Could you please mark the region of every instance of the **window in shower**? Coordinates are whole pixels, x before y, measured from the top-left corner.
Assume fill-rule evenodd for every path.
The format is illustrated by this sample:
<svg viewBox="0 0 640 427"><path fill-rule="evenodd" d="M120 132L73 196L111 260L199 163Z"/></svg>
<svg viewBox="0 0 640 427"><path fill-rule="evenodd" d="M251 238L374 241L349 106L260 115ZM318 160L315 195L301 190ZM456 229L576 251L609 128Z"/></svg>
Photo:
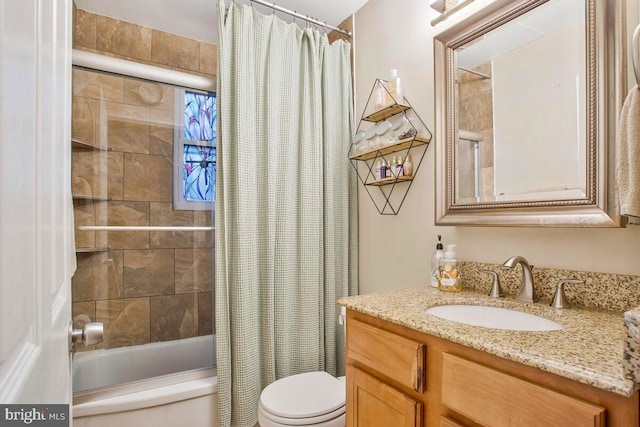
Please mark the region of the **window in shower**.
<svg viewBox="0 0 640 427"><path fill-rule="evenodd" d="M176 97L176 114L184 114L183 119L176 117L176 122L183 122L183 126L177 126L175 132L174 164L176 165L174 173L174 208L178 210L213 210L215 201L216 165L216 94L181 90Z"/></svg>

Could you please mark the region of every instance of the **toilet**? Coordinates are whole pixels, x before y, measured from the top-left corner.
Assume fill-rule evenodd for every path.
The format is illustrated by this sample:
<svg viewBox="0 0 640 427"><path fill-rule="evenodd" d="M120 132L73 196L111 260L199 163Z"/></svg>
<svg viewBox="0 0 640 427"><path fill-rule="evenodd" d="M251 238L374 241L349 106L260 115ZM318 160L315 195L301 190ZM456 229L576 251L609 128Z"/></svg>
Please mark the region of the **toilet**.
<svg viewBox="0 0 640 427"><path fill-rule="evenodd" d="M345 377L334 377L326 372L318 371L294 375L280 379L269 385L262 391L259 402L258 413L258 422L261 427L283 427L302 426L325 427L344 427L346 423L345 405L346 385ZM346 309L342 306L338 322L345 327Z"/></svg>
<svg viewBox="0 0 640 427"><path fill-rule="evenodd" d="M309 372L283 378L267 386L261 394L258 410L258 419L260 427L279 427L302 426L327 427L344 427L346 418L345 411L345 397L346 389L344 377L336 378L325 372Z"/></svg>

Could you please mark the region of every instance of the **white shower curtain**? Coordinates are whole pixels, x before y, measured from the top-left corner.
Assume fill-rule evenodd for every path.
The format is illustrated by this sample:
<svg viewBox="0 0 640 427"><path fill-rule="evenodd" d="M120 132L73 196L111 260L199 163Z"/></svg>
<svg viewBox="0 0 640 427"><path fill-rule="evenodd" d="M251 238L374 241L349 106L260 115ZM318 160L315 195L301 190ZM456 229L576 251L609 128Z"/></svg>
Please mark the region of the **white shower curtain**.
<svg viewBox="0 0 640 427"><path fill-rule="evenodd" d="M330 45L326 36L310 28L304 29L271 15L263 15L248 5L233 2L225 13L225 1L219 0L218 152L215 223L216 229L216 334L221 426L253 426L256 422L259 396L264 386L282 377L307 371L324 370L335 375L344 371L344 338L337 322L339 310L335 303L338 298L355 293L357 284L357 239L356 182L347 157L352 133L352 105L349 43L338 41Z"/></svg>

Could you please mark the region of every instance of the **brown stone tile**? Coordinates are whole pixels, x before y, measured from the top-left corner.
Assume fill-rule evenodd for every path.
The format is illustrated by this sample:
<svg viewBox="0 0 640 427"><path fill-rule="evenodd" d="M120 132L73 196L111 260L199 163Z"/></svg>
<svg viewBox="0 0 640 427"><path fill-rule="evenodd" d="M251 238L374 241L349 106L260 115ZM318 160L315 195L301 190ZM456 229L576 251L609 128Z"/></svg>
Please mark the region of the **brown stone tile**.
<svg viewBox="0 0 640 427"><path fill-rule="evenodd" d="M93 248L106 246L105 242L98 239L95 231L89 231L81 230L78 228L84 226L105 225L107 222L107 207L106 202L101 202L93 200L74 199L73 203L74 221L76 226L75 235L77 248ZM82 191L82 194L87 194L91 191Z"/></svg>
<svg viewBox="0 0 640 427"><path fill-rule="evenodd" d="M212 334L215 329L215 316L213 316L213 292L202 292L198 294L198 335L200 336Z"/></svg>
<svg viewBox="0 0 640 427"><path fill-rule="evenodd" d="M123 153L115 152L89 151L74 151L72 154L72 190L73 194L82 195L88 195L106 197L110 197L115 200L122 200L123 196Z"/></svg>
<svg viewBox="0 0 640 427"><path fill-rule="evenodd" d="M151 36L152 30L146 27L98 15L96 19L97 36L96 43L96 48L101 51L112 53L122 56L145 60L151 60Z"/></svg>
<svg viewBox="0 0 640 427"><path fill-rule="evenodd" d="M156 30L153 29L151 47L151 60L157 63L185 70L198 71L199 67L200 51L200 43L196 40Z"/></svg>
<svg viewBox="0 0 640 427"><path fill-rule="evenodd" d="M96 15L79 9L74 10L73 35L73 48L83 47L92 49L96 49Z"/></svg>
<svg viewBox="0 0 640 427"><path fill-rule="evenodd" d="M173 210L173 203L156 203L152 202L150 205L150 224L156 226L191 226L195 225L194 211L180 210Z"/></svg>
<svg viewBox="0 0 640 427"><path fill-rule="evenodd" d="M197 336L198 332L198 321L197 317L198 313L198 298L197 294L185 294L181 295L177 295L154 297L150 297L151 329L150 336L152 342L165 341L187 338Z"/></svg>
<svg viewBox="0 0 640 427"><path fill-rule="evenodd" d="M95 301L88 301L86 302L78 302L72 304L72 317L75 321L77 316L79 321L85 321L84 315L88 316L91 322L95 320ZM76 327L78 327L80 323L76 323ZM82 315L84 317L78 317Z"/></svg>
<svg viewBox="0 0 640 427"><path fill-rule="evenodd" d="M149 151L149 137L150 129L146 120L135 120L115 118L108 119L108 135L109 147L117 151L132 153L138 153L147 154Z"/></svg>
<svg viewBox="0 0 640 427"><path fill-rule="evenodd" d="M74 302L98 300L115 299L123 297L123 256L122 251L108 251L110 252L87 253L77 253L77 268L72 280L72 298Z"/></svg>
<svg viewBox="0 0 640 427"><path fill-rule="evenodd" d="M124 200L130 200L147 201L168 202L172 201L173 167L171 160L168 157L136 154L124 154Z"/></svg>
<svg viewBox="0 0 640 427"><path fill-rule="evenodd" d="M213 75L213 76L217 75L217 53L218 47L217 45L203 42L200 42L200 58L199 71L202 73Z"/></svg>
<svg viewBox="0 0 640 427"><path fill-rule="evenodd" d="M207 292L213 290L213 251L210 249L176 249L175 254L175 294L198 292Z"/></svg>
<svg viewBox="0 0 640 427"><path fill-rule="evenodd" d="M104 322L105 338L104 342L96 346L99 348L110 348L137 345L148 343L150 335L149 322L150 315L149 302L149 298L134 298L127 299L100 301L96 301L96 321Z"/></svg>
<svg viewBox="0 0 640 427"><path fill-rule="evenodd" d="M214 231L200 231L196 232L196 236L195 247L200 248L214 248Z"/></svg>
<svg viewBox="0 0 640 427"><path fill-rule="evenodd" d="M90 322L95 320L95 301L91 301L89 302L80 302L72 304L72 317L74 321L74 328L82 328L87 321L87 318ZM82 343L77 343L75 348L78 352L95 350L95 346L91 346L87 347Z"/></svg>
<svg viewBox="0 0 640 427"><path fill-rule="evenodd" d="M172 294L174 292L175 268L174 250L161 250L126 250L124 256L124 294L126 298L144 296Z"/></svg>
<svg viewBox="0 0 640 427"><path fill-rule="evenodd" d="M145 226L149 225L149 202L111 201L108 205L108 225L115 226ZM109 231L107 235L108 247L116 249L147 249L149 246L149 231Z"/></svg>
<svg viewBox="0 0 640 427"><path fill-rule="evenodd" d="M95 104L95 100L82 97L74 96L72 103L72 138L77 139L83 142L91 143L95 143L96 139L96 130L95 115L96 109Z"/></svg>
<svg viewBox="0 0 640 427"><path fill-rule="evenodd" d="M100 203L88 200L75 200L74 201L74 221L76 229L75 230L75 244L77 248L96 248L96 236L94 231L85 231L79 230L79 227L84 226L89 226L98 225L96 213L96 209L99 209Z"/></svg>
<svg viewBox="0 0 640 427"><path fill-rule="evenodd" d="M74 68L73 71L73 96L80 96L97 100L102 100L110 102L122 102L124 98L124 79L121 77L104 73Z"/></svg>
<svg viewBox="0 0 640 427"><path fill-rule="evenodd" d="M96 114L96 140L114 150L127 152L134 151L136 146L140 145L143 146L136 151L148 152L148 131L149 109L144 107L111 102L105 102L98 105L98 110ZM143 130L142 137L137 141L131 140L131 136L135 137L140 132L133 132L133 135L128 136L121 131L118 131L118 126L124 123L129 127L143 126ZM111 131L116 132L112 138Z"/></svg>
<svg viewBox="0 0 640 427"><path fill-rule="evenodd" d="M155 82L144 81L131 78L124 80L124 102L128 104L141 106L168 111L173 111L174 107L174 96L175 88L171 86Z"/></svg>
<svg viewBox="0 0 640 427"><path fill-rule="evenodd" d="M111 201L108 205L108 225L121 226L144 226L149 225L149 202L119 201Z"/></svg>
<svg viewBox="0 0 640 427"><path fill-rule="evenodd" d="M212 249L214 246L214 234L213 230L209 231L202 231L196 232L195 248L205 248ZM213 224L213 216L214 212L210 210L202 210L200 211L194 211L195 225L200 226L211 227Z"/></svg>
<svg viewBox="0 0 640 427"><path fill-rule="evenodd" d="M491 92L482 92L478 97L478 117L477 128L475 128L479 130L490 129L493 127L493 101Z"/></svg>
<svg viewBox="0 0 640 427"><path fill-rule="evenodd" d="M173 210L173 203L151 203L151 225L158 226L195 226L194 211ZM196 248L196 244L197 232L189 231L152 231L150 234L150 247L155 248Z"/></svg>
<svg viewBox="0 0 640 427"><path fill-rule="evenodd" d="M149 144L149 154L159 155L169 157L173 157L174 125L174 115L173 110L169 111L155 109L151 109L149 123L150 121Z"/></svg>
<svg viewBox="0 0 640 427"><path fill-rule="evenodd" d="M150 231L150 248L183 248L185 249L198 247L198 232L188 231Z"/></svg>

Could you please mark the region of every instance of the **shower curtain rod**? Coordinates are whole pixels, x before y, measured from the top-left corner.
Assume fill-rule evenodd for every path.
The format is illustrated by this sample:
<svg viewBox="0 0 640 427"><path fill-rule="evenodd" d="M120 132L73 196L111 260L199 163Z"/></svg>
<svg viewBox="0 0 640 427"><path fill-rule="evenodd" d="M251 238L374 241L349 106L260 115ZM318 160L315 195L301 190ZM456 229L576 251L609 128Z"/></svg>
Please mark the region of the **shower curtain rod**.
<svg viewBox="0 0 640 427"><path fill-rule="evenodd" d="M353 36L351 32L320 21L314 18L301 14L296 11L292 11L272 3L262 0L249 0L253 3L256 3L286 14L302 19L313 24L318 25L322 27L328 28L346 35L350 37Z"/></svg>

